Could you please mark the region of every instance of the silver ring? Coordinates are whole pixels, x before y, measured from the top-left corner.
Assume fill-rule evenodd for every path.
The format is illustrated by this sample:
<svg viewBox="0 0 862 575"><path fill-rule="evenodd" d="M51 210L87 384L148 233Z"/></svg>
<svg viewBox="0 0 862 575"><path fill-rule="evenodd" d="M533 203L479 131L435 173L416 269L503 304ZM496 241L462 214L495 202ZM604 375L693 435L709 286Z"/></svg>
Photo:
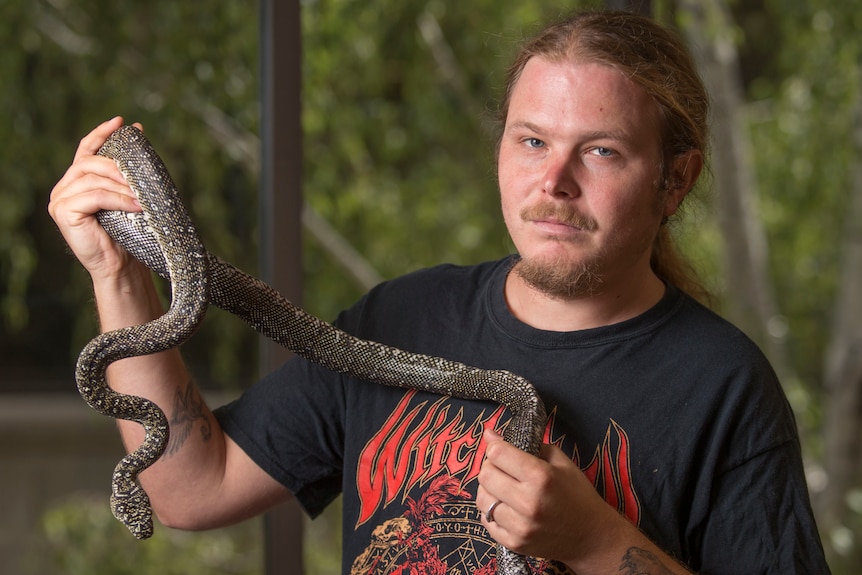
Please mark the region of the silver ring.
<svg viewBox="0 0 862 575"><path fill-rule="evenodd" d="M493 522L495 521L494 516L494 512L497 507L501 502L501 500L497 500L491 504L487 511L485 515L489 523Z"/></svg>

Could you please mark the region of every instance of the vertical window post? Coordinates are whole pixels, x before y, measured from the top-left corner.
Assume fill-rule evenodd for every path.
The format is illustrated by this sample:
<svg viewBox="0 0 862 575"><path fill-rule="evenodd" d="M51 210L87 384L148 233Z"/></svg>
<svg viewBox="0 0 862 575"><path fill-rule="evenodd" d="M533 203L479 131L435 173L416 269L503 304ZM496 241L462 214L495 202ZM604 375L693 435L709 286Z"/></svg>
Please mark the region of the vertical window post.
<svg viewBox="0 0 862 575"><path fill-rule="evenodd" d="M302 270L301 251L301 208L302 204L301 175L301 37L299 0L260 0L260 76L262 165L261 170L259 218L260 238L260 274L264 280L293 302L301 303ZM301 575L304 571L302 557L302 513L296 501L267 512L264 519L265 553L265 571L267 575ZM261 342L260 373L268 373L285 361L290 354L285 349L265 339Z"/></svg>

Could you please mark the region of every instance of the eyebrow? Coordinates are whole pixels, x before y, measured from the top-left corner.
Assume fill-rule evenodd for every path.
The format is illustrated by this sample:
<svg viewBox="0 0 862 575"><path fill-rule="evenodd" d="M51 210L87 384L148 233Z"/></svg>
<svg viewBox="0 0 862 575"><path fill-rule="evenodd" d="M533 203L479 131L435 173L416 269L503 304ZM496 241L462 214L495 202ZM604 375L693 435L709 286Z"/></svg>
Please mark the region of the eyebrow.
<svg viewBox="0 0 862 575"><path fill-rule="evenodd" d="M614 141L628 141L632 138L623 130L595 130L597 131L588 132L580 135L582 139L589 140L607 139ZM538 125L528 121L515 121L507 127L507 131L513 129L525 129L541 135L547 131Z"/></svg>
<svg viewBox="0 0 862 575"><path fill-rule="evenodd" d="M526 130L541 135L546 131L536 124L528 121L517 121L510 124L505 127L505 133L514 130Z"/></svg>

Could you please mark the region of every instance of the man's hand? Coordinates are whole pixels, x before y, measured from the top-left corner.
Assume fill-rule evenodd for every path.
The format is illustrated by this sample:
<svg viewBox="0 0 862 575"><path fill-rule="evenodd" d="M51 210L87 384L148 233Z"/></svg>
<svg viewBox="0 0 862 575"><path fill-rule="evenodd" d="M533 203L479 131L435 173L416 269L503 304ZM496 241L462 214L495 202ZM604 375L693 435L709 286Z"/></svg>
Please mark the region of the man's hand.
<svg viewBox="0 0 862 575"><path fill-rule="evenodd" d="M482 512L482 521L492 537L502 545L520 554L562 561L580 575L595 573L632 574L661 574L688 573L658 549L630 522L604 501L584 474L564 452L552 445L543 445L539 457L534 457L505 442L499 434L487 429L483 437L486 442L486 457L478 478L480 484L476 499L477 508ZM494 505L492 517L488 518L488 510Z"/></svg>
<svg viewBox="0 0 862 575"><path fill-rule="evenodd" d="M116 117L99 125L81 140L71 165L52 190L48 210L75 255L96 281L102 278L116 278L123 275L128 267L137 265L124 249L114 243L101 227L94 216L100 209L139 212L141 208L135 196L113 160L95 155L111 133L123 125L123 118Z"/></svg>

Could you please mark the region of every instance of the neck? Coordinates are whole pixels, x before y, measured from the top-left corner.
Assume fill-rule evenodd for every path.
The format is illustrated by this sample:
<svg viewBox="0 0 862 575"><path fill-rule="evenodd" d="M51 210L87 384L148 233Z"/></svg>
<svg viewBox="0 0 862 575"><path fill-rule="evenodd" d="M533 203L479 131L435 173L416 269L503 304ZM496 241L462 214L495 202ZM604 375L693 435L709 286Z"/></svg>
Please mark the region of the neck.
<svg viewBox="0 0 862 575"><path fill-rule="evenodd" d="M601 286L600 292L564 298L549 295L528 284L514 271L509 273L505 286L505 298L511 313L521 321L537 329L561 332L577 331L614 324L640 315L658 303L665 293L665 284L651 270L647 275L624 282L618 283L616 287Z"/></svg>

